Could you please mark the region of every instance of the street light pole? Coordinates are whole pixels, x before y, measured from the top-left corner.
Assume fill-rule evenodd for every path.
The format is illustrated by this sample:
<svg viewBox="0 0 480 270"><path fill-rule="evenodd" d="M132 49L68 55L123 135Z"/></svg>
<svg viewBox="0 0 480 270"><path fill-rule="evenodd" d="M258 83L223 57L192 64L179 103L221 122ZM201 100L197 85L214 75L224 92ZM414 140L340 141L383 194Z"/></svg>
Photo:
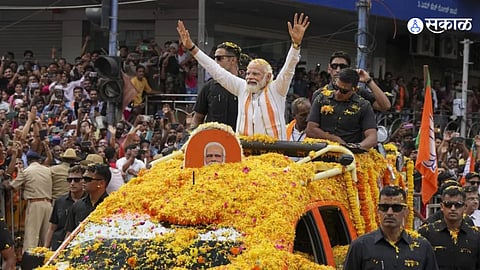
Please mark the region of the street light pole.
<svg viewBox="0 0 480 270"><path fill-rule="evenodd" d="M367 40L368 26L368 14L370 6L370 0L360 0L356 3L358 10L358 22L357 45L357 68L366 69L366 65L368 44Z"/></svg>
<svg viewBox="0 0 480 270"><path fill-rule="evenodd" d="M111 0L110 26L109 29L109 56L117 56L117 42L118 20L118 0ZM121 110L124 110L121 107L121 100L120 105L115 103L110 100L106 100L107 106L107 124L112 125L116 122L120 120L121 116ZM120 73L121 75L121 70Z"/></svg>
<svg viewBox="0 0 480 270"><path fill-rule="evenodd" d="M118 0L111 0L111 7L109 35L109 56L116 56L117 54L117 41L118 21Z"/></svg>
<svg viewBox="0 0 480 270"><path fill-rule="evenodd" d="M462 84L462 93L461 97L462 97L461 105L462 115L461 124L461 128L460 132L462 137L466 138L466 132L467 110L466 105L467 107L467 96L468 84L469 66L472 62L469 62L469 50L470 46L473 42L468 39L464 39L464 40L460 42L464 45L463 52L463 61Z"/></svg>

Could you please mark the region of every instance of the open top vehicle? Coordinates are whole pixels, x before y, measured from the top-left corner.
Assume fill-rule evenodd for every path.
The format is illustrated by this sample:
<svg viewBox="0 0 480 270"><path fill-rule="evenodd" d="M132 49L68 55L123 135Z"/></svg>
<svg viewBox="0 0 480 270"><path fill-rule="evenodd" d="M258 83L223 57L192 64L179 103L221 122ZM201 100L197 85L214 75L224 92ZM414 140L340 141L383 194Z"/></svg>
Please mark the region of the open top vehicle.
<svg viewBox="0 0 480 270"><path fill-rule="evenodd" d="M377 228L376 204L378 200L379 186L390 183L413 186L413 162L408 162L403 174L394 169L395 157L385 158L374 150L364 153L354 154L345 147L324 141L308 140L302 143L282 142L263 136L237 138L230 127L216 123L202 125L193 132L183 151L176 152L155 162L151 169L143 171L139 176L108 197L69 237L41 269L334 269L341 266L350 242L359 235ZM204 154L202 150L209 141L220 142L225 148L226 158L224 164L203 165ZM407 192L410 208L413 203L413 187ZM288 156L304 156L301 160L294 162ZM406 222L413 222L413 213Z"/></svg>

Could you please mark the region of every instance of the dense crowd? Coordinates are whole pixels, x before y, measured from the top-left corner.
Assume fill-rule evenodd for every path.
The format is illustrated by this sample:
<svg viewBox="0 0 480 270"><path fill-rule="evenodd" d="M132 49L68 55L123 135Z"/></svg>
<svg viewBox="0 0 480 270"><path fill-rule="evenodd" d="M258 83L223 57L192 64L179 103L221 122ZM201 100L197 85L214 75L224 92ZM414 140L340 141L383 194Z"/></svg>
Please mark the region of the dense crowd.
<svg viewBox="0 0 480 270"><path fill-rule="evenodd" d="M120 46L119 53L124 71L129 77L129 85L133 85L133 97L123 111L123 119L113 125L107 125L107 106L97 88L98 73L94 62L102 55L101 51L85 51L89 41L87 37L80 56L72 61L58 57L52 49L52 61L48 63L37 62L33 51L27 50L20 59L8 52L1 58L0 73L0 89L1 93L0 112L1 137L0 146L0 175L7 190L2 199L2 213L19 224L9 229L18 234L23 224L19 201L26 198L29 203L43 198L48 204L69 192L68 186L61 193L29 198L10 189L20 187L13 184L19 175L23 179L25 170L34 162L51 168L68 162L67 168L73 167L95 155L101 159L94 161L111 167L111 174L103 187L106 194L134 177L154 159L181 148L188 137L188 132L200 123L191 119L180 119L169 102L145 112L145 96L151 94L190 94L190 97L168 96L173 99L184 99L194 102L199 91L197 74L198 62L218 68L198 50L191 40L180 37L185 40L165 42L163 49L151 40L142 40L132 52L127 46ZM276 120L284 126L293 119L306 122L302 128L293 129L293 140L304 138L307 118L314 93L330 85L348 93L350 88L356 88L359 82L382 90L391 105L381 109L382 113L396 113L405 120L388 139L401 149L403 155L416 159L416 148L415 142L419 121L415 113L422 110L424 95L424 81L416 76L407 81L401 76L394 77L389 71L380 79L367 72L349 69L350 63L337 63L331 62L348 56L332 56L328 71L308 70L296 64L303 34L298 38L293 27L292 43L286 63L294 72L293 79L287 80L280 65L271 65L271 84L285 93L286 101L280 108L287 108L278 113L287 119ZM480 138L476 137L471 141L458 135L456 131L444 130L438 127L436 139L441 179L460 180L471 146L480 147ZM432 85L432 96L435 111L449 117L460 116L456 101L460 98L461 82L434 79ZM248 77L256 76L250 71L245 72L249 58L244 55L239 47L232 43L221 43L210 55L217 63L235 58L237 62L233 81L240 83L240 78L248 90L252 82ZM471 118L480 108L480 92L477 87L468 92L467 113ZM369 111L380 98L373 95L370 105L362 103ZM278 131L278 138L289 138L287 129ZM95 168L89 181L96 180L95 175L102 175L101 169ZM358 147L367 149L373 146L358 139ZM265 64L259 60L254 60L248 66L256 64L260 69ZM245 131L240 125L240 133L248 135L250 130L245 123ZM201 111L195 105L196 113L205 116L208 112ZM276 129L264 123L266 130L271 128L274 135ZM111 187L114 177L121 180ZM349 142L340 135L339 142ZM81 176L68 178L70 183ZM224 51L225 55L217 55L219 49ZM14 203L16 207L14 212L9 213ZM332 75L339 80L332 83ZM237 118L246 123L250 119ZM258 89L253 87L252 93L256 94ZM319 124L316 128L327 129ZM331 108L323 104L322 109ZM42 238L38 244L45 244ZM52 179L55 186L55 175Z"/></svg>

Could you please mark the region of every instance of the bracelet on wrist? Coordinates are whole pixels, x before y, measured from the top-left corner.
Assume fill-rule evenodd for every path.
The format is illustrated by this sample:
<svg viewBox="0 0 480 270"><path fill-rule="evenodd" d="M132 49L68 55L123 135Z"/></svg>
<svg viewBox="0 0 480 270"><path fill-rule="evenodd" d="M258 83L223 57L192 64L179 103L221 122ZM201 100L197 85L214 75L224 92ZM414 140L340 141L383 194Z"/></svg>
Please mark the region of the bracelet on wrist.
<svg viewBox="0 0 480 270"><path fill-rule="evenodd" d="M295 43L297 42L292 41L292 47L295 49L299 49L300 48L301 44Z"/></svg>
<svg viewBox="0 0 480 270"><path fill-rule="evenodd" d="M187 50L189 51L193 51L196 47L196 46L194 43L192 47Z"/></svg>
<svg viewBox="0 0 480 270"><path fill-rule="evenodd" d="M371 77L365 82L366 85L370 84L373 80Z"/></svg>

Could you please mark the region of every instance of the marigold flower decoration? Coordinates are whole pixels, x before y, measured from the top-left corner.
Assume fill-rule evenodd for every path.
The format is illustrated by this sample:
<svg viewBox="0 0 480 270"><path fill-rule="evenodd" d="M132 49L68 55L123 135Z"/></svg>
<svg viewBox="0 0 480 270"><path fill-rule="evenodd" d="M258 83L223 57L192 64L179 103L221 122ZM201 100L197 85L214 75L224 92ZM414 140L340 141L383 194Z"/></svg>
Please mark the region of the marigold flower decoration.
<svg viewBox="0 0 480 270"><path fill-rule="evenodd" d="M232 228L241 233L238 240L242 245L229 248L230 264L214 269L284 269L286 264L291 269L306 269L321 270L334 268L316 264L303 255L289 252L295 239L295 224L310 202L319 200L339 202L347 208L358 235L375 228L375 211L366 212L374 207L378 192L377 182L387 163L375 154L356 155L361 164L357 170L364 178L360 185L354 182L350 172L312 182L316 171L337 167L339 163L319 161L299 164L280 154L271 153L258 156L250 156L237 163L216 164L200 168L181 168L183 163L182 156L159 164L150 169L143 171L135 178L105 199L88 218L88 224L108 225L121 230L114 217L123 217L129 220L138 220L139 228L145 219L154 224L162 222L170 223L176 232L160 234L148 241L148 252L146 256L138 256L144 246L146 239L131 239L129 244L103 239L101 232L95 231L85 237L95 240L87 246L78 245L70 248L69 253L61 254L60 260L77 261L76 269L87 269L100 265L107 267L112 265L112 258L120 252L125 255L124 269L152 269L156 262L175 257L176 269L186 269L190 266L201 263L206 270L211 260L207 246L191 247L206 229ZM88 254L98 253L106 249L110 255L100 261L93 260ZM346 247L334 248L336 260L340 261L346 253ZM129 235L129 231L119 233ZM360 189L362 197L357 196ZM266 137L261 141L269 141Z"/></svg>
<svg viewBox="0 0 480 270"><path fill-rule="evenodd" d="M334 112L334 107L331 105L323 105L321 108L321 114L327 115L329 114L333 114Z"/></svg>

